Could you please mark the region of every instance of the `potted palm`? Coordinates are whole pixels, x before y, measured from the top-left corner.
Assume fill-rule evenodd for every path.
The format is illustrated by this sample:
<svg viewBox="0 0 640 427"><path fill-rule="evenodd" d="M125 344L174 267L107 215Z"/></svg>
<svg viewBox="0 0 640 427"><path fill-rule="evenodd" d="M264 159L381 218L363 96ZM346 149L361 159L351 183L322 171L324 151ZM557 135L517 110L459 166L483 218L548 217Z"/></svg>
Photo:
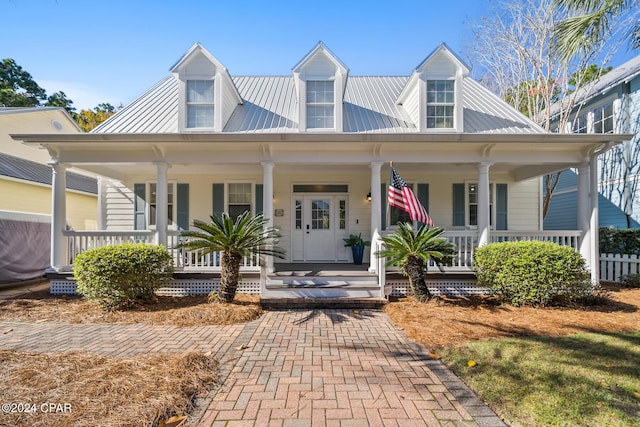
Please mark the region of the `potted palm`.
<svg viewBox="0 0 640 427"><path fill-rule="evenodd" d="M362 265L363 256L365 247L370 245L370 242L363 240L360 232L358 235L350 234L348 238L343 239L345 247L351 247L352 251L354 265Z"/></svg>

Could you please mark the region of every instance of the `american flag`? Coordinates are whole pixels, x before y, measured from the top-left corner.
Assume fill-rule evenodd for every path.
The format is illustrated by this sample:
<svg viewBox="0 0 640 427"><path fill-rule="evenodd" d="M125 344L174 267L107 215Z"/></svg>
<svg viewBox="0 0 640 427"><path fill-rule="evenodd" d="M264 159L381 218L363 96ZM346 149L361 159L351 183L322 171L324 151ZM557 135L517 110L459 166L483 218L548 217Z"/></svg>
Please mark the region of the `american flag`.
<svg viewBox="0 0 640 427"><path fill-rule="evenodd" d="M388 206L394 206L409 213L411 220L423 223L432 227L435 225L425 209L414 194L412 190L400 176L393 167L391 167L390 182L388 193Z"/></svg>

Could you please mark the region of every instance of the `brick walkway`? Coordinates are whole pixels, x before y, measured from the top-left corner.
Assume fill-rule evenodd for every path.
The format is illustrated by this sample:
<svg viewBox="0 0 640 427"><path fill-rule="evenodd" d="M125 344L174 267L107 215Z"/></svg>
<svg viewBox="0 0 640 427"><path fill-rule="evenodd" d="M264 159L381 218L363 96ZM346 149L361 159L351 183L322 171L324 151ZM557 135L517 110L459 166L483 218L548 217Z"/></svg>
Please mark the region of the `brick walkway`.
<svg viewBox="0 0 640 427"><path fill-rule="evenodd" d="M250 324L244 332L245 341L240 337L236 340L244 349L234 346L226 359L234 366L200 421L199 426L338 426L345 427L370 426L504 426L500 419L439 361L428 358L426 349L410 341L405 334L397 329L382 311L362 310L357 314L350 310L301 310L268 312L259 320Z"/></svg>
<svg viewBox="0 0 640 427"><path fill-rule="evenodd" d="M268 312L258 320L244 325L191 327L176 327L122 324L76 325L46 323L0 322L0 349L24 351L82 351L111 356L125 356L154 352L211 351L221 359L222 387L209 399L201 401L203 407L188 425L210 426L504 426L500 419L439 361L430 359L426 349L411 342L402 331L398 330L383 312L374 310L297 310Z"/></svg>

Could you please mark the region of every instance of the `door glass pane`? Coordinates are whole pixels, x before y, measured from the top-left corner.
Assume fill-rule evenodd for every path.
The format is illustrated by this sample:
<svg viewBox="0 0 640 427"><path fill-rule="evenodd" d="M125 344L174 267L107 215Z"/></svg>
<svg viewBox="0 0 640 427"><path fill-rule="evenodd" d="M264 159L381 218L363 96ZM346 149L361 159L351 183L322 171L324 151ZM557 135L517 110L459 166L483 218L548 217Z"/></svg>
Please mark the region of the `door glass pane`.
<svg viewBox="0 0 640 427"><path fill-rule="evenodd" d="M300 200L296 200L295 203L295 228L299 230L302 229L302 201Z"/></svg>
<svg viewBox="0 0 640 427"><path fill-rule="evenodd" d="M329 229L330 219L330 200L311 200L311 212L312 216L311 221L312 225L312 229L320 230Z"/></svg>
<svg viewBox="0 0 640 427"><path fill-rule="evenodd" d="M342 230L346 229L346 200L340 200L339 203L339 228Z"/></svg>

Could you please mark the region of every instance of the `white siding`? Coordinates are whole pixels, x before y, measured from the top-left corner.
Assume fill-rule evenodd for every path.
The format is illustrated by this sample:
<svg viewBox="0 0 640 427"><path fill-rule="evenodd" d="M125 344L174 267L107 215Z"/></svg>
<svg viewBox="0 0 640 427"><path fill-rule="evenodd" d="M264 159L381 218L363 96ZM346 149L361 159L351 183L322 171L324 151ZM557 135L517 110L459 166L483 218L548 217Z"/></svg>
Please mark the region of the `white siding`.
<svg viewBox="0 0 640 427"><path fill-rule="evenodd" d="M333 77L336 72L336 68L333 62L323 54L319 54L314 57L304 68L304 72L307 78L326 78Z"/></svg>
<svg viewBox="0 0 640 427"><path fill-rule="evenodd" d="M211 62L206 56L200 53L195 56L185 65L184 70L184 74L186 78L193 76L198 77L209 76L213 76L216 71L215 65L211 63Z"/></svg>
<svg viewBox="0 0 640 427"><path fill-rule="evenodd" d="M536 178L525 181L509 183L508 192L508 226L509 230L518 231L529 231L538 229L538 220L540 212L541 197L539 179Z"/></svg>
<svg viewBox="0 0 640 427"><path fill-rule="evenodd" d="M134 196L133 191L128 188L122 182L114 180L103 179L102 197L105 208L106 230L133 230L134 226L134 214L133 210L134 206Z"/></svg>
<svg viewBox="0 0 640 427"><path fill-rule="evenodd" d="M403 106L405 110L408 114L417 128L420 123L420 96L419 85L415 85L413 89L404 102Z"/></svg>
<svg viewBox="0 0 640 427"><path fill-rule="evenodd" d="M456 75L457 69L456 65L442 52L439 52L434 58L430 60L428 64L425 68L426 75L426 79L447 78L452 77Z"/></svg>

